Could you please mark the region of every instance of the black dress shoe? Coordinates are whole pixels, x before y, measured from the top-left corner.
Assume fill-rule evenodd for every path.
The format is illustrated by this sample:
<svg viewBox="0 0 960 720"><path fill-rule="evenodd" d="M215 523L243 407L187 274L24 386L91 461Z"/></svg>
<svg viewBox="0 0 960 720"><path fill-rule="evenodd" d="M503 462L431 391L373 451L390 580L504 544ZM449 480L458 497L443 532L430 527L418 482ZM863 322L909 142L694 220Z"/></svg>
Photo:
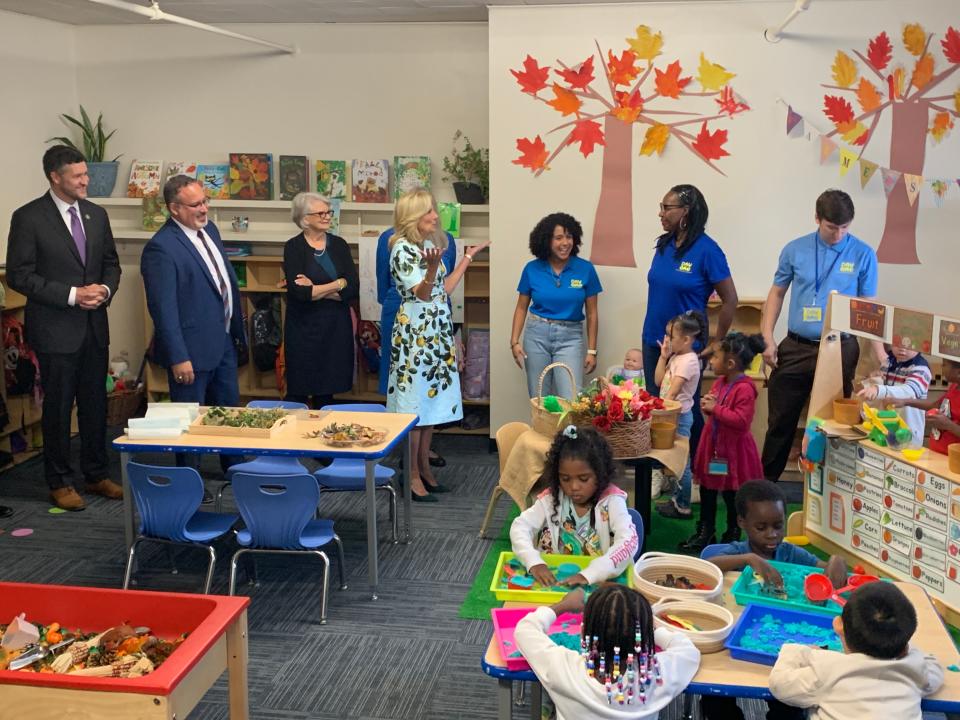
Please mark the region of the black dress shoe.
<svg viewBox="0 0 960 720"><path fill-rule="evenodd" d="M432 485L424 481L424 486L429 493L436 493L440 494L444 493L451 492L451 489L438 483L437 485Z"/></svg>
<svg viewBox="0 0 960 720"><path fill-rule="evenodd" d="M411 497L412 501L417 502L438 502L438 499L434 496L429 494L421 496L415 493L411 493Z"/></svg>
<svg viewBox="0 0 960 720"><path fill-rule="evenodd" d="M207 505L214 503L214 497L211 492L204 487L203 496L200 504Z"/></svg>
<svg viewBox="0 0 960 720"><path fill-rule="evenodd" d="M445 459L438 454L429 457L428 460L430 466L435 467L445 467L447 463Z"/></svg>
<svg viewBox="0 0 960 720"><path fill-rule="evenodd" d="M0 518L6 518L12 516L13 512L14 512L13 508L8 506L4 506L0 505Z"/></svg>

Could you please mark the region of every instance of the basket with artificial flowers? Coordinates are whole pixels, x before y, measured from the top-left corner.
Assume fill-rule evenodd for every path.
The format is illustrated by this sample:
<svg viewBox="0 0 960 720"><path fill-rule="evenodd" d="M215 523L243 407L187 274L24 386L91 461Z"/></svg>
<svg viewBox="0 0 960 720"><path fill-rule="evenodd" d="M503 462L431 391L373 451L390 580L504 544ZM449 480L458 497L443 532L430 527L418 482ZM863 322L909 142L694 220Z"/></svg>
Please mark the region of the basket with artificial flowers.
<svg viewBox="0 0 960 720"><path fill-rule="evenodd" d="M678 403L653 396L630 378L616 385L603 377L594 380L581 391L571 406L572 416L577 425L591 425L605 436L616 458L632 458L646 455L651 449L650 425L654 413L673 410Z"/></svg>

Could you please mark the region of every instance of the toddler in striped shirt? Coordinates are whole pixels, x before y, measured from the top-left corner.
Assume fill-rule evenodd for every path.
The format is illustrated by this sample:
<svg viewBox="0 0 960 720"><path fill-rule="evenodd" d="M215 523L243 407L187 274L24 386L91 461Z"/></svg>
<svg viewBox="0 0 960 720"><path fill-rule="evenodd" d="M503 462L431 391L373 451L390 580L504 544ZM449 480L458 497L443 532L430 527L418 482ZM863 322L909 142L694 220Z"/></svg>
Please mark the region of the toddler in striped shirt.
<svg viewBox="0 0 960 720"><path fill-rule="evenodd" d="M865 401L882 400L914 400L926 398L932 377L930 366L925 358L918 351L896 346L886 345L887 357L881 366L877 379L880 384L873 383L865 385L856 395ZM900 410L913 435L912 445L919 447L923 445L925 422L925 415L922 409L910 407L904 407Z"/></svg>

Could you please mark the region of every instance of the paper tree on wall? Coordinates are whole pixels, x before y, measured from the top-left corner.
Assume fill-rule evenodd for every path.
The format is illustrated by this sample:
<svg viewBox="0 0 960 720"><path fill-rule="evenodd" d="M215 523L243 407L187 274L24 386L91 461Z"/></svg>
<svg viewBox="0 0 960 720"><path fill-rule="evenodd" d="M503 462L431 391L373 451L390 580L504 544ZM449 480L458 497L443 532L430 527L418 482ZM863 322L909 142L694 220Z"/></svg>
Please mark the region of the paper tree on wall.
<svg viewBox="0 0 960 720"><path fill-rule="evenodd" d="M877 168L876 164L861 160L884 111L890 107L892 114L892 129L890 139L890 166L894 172L884 178L887 201L885 229L877 252L880 262L899 264L919 264L916 247L916 223L918 211L916 196L924 166L927 135L935 146L942 141L954 126L954 117L960 117L960 86L949 94L930 96L931 92L955 73L960 65L960 32L949 26L940 44L948 66L938 72L935 56L930 52L934 34L928 34L918 23L904 26L902 36L903 46L910 55L905 66L902 62L892 67L893 48L887 33L883 31L869 42L865 54L852 50L863 66L862 74L856 61L842 50L837 52L832 69L835 85L822 86L843 93L824 95L824 113L836 127L827 137L836 135L856 150L861 170L861 182L865 185ZM854 96L861 111L858 115L847 96Z"/></svg>
<svg viewBox="0 0 960 720"><path fill-rule="evenodd" d="M597 42L597 53L572 66L558 60L555 67L543 66L528 54L520 69L511 71L523 92L569 119L543 134L565 133L551 151L539 133L535 138L518 138L516 143L521 155L512 162L540 175L565 147L576 144L585 159L599 146L604 146L601 185L593 232L591 259L595 264L634 267L631 171L634 125L647 126L639 153L643 156L662 155L671 137L703 160L708 166L723 174L714 162L729 154L724 147L729 136L726 129L711 129L710 124L750 109L728 83L735 75L706 59L701 52L697 78L701 91L687 89L695 77L684 75L679 60L655 66L664 42L662 35L641 24L620 54L604 53ZM603 73L598 80L595 68L597 59ZM557 77L549 83L551 69ZM692 111L699 107L712 113Z"/></svg>

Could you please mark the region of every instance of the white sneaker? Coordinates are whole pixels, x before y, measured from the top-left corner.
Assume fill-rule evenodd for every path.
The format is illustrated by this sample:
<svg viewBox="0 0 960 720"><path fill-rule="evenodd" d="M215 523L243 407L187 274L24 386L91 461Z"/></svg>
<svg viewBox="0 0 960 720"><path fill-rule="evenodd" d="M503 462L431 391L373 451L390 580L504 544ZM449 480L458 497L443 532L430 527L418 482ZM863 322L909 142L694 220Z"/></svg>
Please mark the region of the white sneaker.
<svg viewBox="0 0 960 720"><path fill-rule="evenodd" d="M664 475L661 469L655 467L652 471L651 493L651 497L655 499L659 497L663 494L665 481Z"/></svg>

